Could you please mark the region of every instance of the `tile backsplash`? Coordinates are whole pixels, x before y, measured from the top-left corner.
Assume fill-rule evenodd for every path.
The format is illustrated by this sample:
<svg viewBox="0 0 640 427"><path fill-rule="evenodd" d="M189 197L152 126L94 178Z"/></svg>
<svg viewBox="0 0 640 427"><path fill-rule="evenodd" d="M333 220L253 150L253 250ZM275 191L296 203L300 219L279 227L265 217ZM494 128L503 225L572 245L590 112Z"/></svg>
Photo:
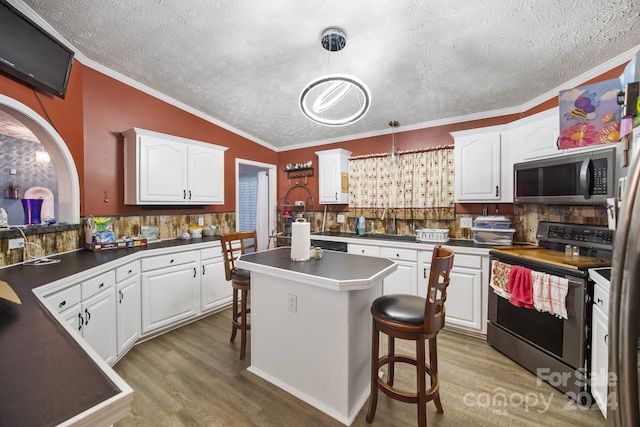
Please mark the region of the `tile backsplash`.
<svg viewBox="0 0 640 427"><path fill-rule="evenodd" d="M517 230L513 241L525 243L537 243L535 236L538 222L542 221L602 225L607 225L607 218L603 206L554 206L535 204L527 204L525 205L514 205L514 215L503 215L512 220L511 227ZM454 220L428 220L424 221L396 220L397 234L406 235L413 234L413 228L430 228L449 229L449 238L473 239L473 235L470 229L460 228L460 219L466 217L474 219L479 216L466 213L456 213ZM330 225L339 225L342 232L355 232L355 219L346 216L344 223L337 223L337 212L327 212L324 230L328 231ZM390 229L390 220L382 221L378 218L366 218L368 231L372 219L376 230L386 232ZM323 212L315 212L312 217L312 231L322 230Z"/></svg>
<svg viewBox="0 0 640 427"><path fill-rule="evenodd" d="M205 225L214 225L218 227L218 233L223 234L235 230L236 224L235 212L172 215L115 216L111 217L116 237L137 236L142 226L155 226L159 228L158 239L171 239L188 230L189 226L198 223L198 218L203 218ZM512 228L516 229L515 242L536 243L535 235L538 221L547 221L603 225L607 224L606 214L603 207L575 206L515 205L513 215L507 215L512 221ZM80 249L84 246L84 229L58 230L54 227L49 231L27 234L29 255L37 257ZM479 215L456 214L454 220L436 220L420 221L396 220L397 234L406 235L413 234L413 228L437 228L450 229L449 238L473 239L471 230L460 228L460 218L469 216L473 219ZM18 237L14 232L11 236L0 236L0 266L15 264L29 259L23 249L8 250L8 239ZM329 225L339 225L341 232L355 232L355 219L345 216L345 223L337 223L338 212L328 212L324 220L325 230L329 230ZM324 212L313 212L308 214L312 231L322 231ZM390 221L382 221L378 218L367 218L367 231L370 227L370 221L374 221L374 226L377 231L390 232Z"/></svg>
<svg viewBox="0 0 640 427"><path fill-rule="evenodd" d="M16 231L0 232L0 267L18 263L34 258L81 249L85 246L84 228L76 226L72 231L60 226L30 228L25 231L28 244L26 249L8 249L9 240L21 237ZM235 230L235 212L227 212L223 213L211 213L180 215L110 216L116 237L137 236L142 226L155 226L159 228L158 239L171 239L188 230L190 225L198 224L198 218L203 218L205 225L214 225L218 227L218 233L224 233Z"/></svg>

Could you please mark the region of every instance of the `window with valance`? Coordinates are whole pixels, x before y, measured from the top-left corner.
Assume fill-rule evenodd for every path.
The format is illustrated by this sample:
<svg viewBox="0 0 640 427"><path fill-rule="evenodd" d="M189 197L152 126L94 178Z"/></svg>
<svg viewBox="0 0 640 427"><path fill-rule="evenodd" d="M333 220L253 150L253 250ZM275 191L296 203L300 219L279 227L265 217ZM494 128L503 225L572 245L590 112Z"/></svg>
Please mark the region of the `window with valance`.
<svg viewBox="0 0 640 427"><path fill-rule="evenodd" d="M425 149L400 152L393 162L387 154L377 154L352 157L349 161L349 210L350 216L378 217L386 207L394 208L397 219L454 219L454 159L453 144Z"/></svg>

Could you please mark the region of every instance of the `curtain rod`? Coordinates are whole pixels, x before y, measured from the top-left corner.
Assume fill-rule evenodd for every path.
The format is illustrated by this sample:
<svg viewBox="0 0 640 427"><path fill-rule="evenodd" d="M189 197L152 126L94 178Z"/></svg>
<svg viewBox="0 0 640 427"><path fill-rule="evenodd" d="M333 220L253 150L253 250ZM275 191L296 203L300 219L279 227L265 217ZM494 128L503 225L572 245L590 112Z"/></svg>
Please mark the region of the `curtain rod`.
<svg viewBox="0 0 640 427"><path fill-rule="evenodd" d="M454 148L453 144L445 145L418 149L398 151L398 155L408 154L412 154L426 152L442 150L449 150ZM390 154L386 153L378 153L372 154L355 156L351 156L348 160L357 160L371 158L377 158L386 157Z"/></svg>

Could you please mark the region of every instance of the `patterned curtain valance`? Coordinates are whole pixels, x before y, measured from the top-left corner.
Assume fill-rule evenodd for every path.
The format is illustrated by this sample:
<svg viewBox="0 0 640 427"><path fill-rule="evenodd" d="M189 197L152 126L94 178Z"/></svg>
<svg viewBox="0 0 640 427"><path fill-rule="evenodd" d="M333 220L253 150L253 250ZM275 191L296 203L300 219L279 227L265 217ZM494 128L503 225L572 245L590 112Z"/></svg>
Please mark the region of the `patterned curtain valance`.
<svg viewBox="0 0 640 427"><path fill-rule="evenodd" d="M349 160L349 208L350 216L376 217L388 206L396 210L396 217L402 219L454 219L454 162L453 145L401 152L393 163L385 153L353 157Z"/></svg>

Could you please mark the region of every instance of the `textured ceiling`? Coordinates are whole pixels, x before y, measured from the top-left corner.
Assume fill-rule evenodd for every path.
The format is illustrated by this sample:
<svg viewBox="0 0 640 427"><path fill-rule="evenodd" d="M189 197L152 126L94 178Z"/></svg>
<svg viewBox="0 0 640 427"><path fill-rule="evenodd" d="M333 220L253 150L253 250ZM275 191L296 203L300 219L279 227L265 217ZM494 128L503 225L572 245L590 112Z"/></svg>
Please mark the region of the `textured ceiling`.
<svg viewBox="0 0 640 427"><path fill-rule="evenodd" d="M228 0L23 0L30 8L89 60L102 65L186 105L230 129L278 150L346 139L356 135L390 133L388 122L393 119L401 122L397 132L459 117L478 115L496 110L517 109L576 77L640 45L640 0L537 0L517 2L510 0L351 0L347 1L289 0L252 1ZM327 127L309 121L297 106L300 92L312 79L331 71L349 72L366 83L372 94L372 106L365 118L345 127ZM335 54L324 51L319 43L321 31L330 26L342 27L347 34L346 49Z"/></svg>

